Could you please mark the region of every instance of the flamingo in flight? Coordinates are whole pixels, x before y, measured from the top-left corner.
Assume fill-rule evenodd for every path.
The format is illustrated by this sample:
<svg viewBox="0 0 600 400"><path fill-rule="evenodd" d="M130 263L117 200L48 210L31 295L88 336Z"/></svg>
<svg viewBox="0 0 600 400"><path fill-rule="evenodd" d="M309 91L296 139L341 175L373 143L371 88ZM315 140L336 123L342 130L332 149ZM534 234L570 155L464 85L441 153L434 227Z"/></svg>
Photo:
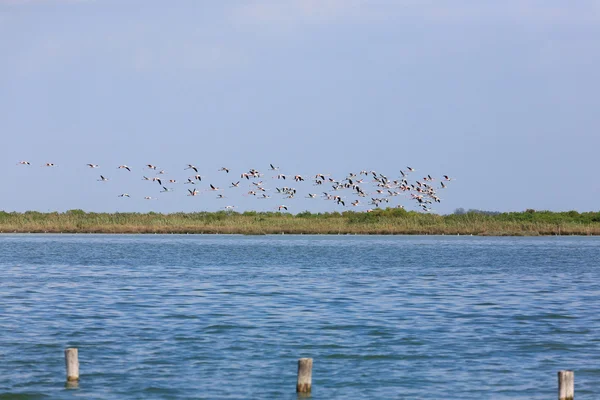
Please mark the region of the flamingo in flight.
<svg viewBox="0 0 600 400"><path fill-rule="evenodd" d="M363 204L355 197L367 197L366 188L361 188L358 184L366 184L367 179L356 179L362 175L367 176L372 175L375 192L381 198L372 198L371 204L378 208L386 203L390 203L393 198L407 192L420 211L429 212L433 211L430 204L440 203L441 199L436 195L436 189L446 189L449 181L455 180L448 175L442 175L441 180L428 175L423 175L422 179L409 182L408 177L410 172L417 170L409 166L399 170L402 178L394 180L389 179L384 175L374 171L361 170L358 174L350 172L344 179L335 180L330 174L318 173L314 175L312 185L331 184L334 191L349 190L355 199L347 199L343 196L330 195L324 191L323 199L332 200L339 206L347 206L357 207ZM243 196L251 195L260 199L267 199L272 197L266 194L270 189L257 179L264 175L254 169L240 174L240 178L253 179L252 184L253 189ZM158 167L152 164L146 164L145 169L155 170L154 177L143 176L143 180L158 182L162 188L161 193L174 190L161 184L168 179L169 183L176 183L176 179L169 179L165 177L165 171L158 172ZM306 176L298 174L285 175L279 172L280 167L269 163L269 170L277 171L273 178L303 182ZM275 189L283 198L295 198L297 189L284 187ZM192 164L188 164L186 169L192 169L196 175L187 179L187 184L195 184L203 179L198 173L199 168ZM204 191L200 188L187 191L189 196L197 196ZM224 190L211 183L206 190L215 191ZM314 193L305 193L306 198L314 199L320 196ZM288 211L288 206L282 205L276 207L279 212ZM240 187L241 179L236 182L231 182L230 188ZM98 164L89 163L84 165L91 168L100 168ZM100 175L98 181L104 182L109 181L108 177ZM29 161L18 161L17 165L32 165ZM41 167L56 167L55 163L44 163ZM126 165L119 165L117 169L126 169L131 172L131 168ZM216 171L230 172L230 168L222 167ZM227 198L225 194L217 194L216 198L220 199ZM147 196L143 199L152 200L158 200L159 198ZM130 197L129 193L122 193L117 197ZM440 184L434 187L433 182L439 180ZM224 209L233 209L235 206L228 206Z"/></svg>

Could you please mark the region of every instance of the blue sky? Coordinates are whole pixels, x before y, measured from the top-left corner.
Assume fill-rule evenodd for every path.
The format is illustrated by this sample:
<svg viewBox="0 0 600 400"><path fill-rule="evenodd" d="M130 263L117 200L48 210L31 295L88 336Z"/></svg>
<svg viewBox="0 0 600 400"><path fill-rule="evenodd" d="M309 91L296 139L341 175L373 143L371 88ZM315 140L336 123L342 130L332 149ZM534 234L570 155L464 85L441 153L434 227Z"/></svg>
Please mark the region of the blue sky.
<svg viewBox="0 0 600 400"><path fill-rule="evenodd" d="M228 204L245 209L271 210L284 203L293 211L342 210L331 202L303 198L306 193L323 192L309 182L295 185L301 194L294 199L278 199L273 189L280 184L268 168L271 162L287 174L313 175L321 171L339 179L365 168L396 179L408 165L417 169L416 177L449 175L454 177L433 210L445 214L459 207L506 211L530 209L598 211L600 127L599 74L600 1L509 0L504 1L346 0L145 1L127 0L0 0L0 103L1 161L4 173L0 208L9 211L63 211L77 207L89 211L178 211L217 210ZM260 170L273 198L262 201L225 190L226 199L218 200L207 188L209 182L224 188L250 167ZM198 186L201 196L185 196L189 185L173 184L174 193L158 193L160 185L141 180L147 163L155 164L182 183L191 174L183 169L191 162L205 178ZM407 196L394 203L415 209ZM132 174L115 168L123 163L133 167ZM56 168L40 168L46 161L58 164ZM21 160L31 161L32 167L16 166ZM217 170L223 166L231 168L231 176ZM125 191L133 196L127 200L116 196ZM107 182L96 181L101 173L111 179ZM86 163L100 164L99 169L87 169ZM158 197L156 201L143 201L144 196Z"/></svg>

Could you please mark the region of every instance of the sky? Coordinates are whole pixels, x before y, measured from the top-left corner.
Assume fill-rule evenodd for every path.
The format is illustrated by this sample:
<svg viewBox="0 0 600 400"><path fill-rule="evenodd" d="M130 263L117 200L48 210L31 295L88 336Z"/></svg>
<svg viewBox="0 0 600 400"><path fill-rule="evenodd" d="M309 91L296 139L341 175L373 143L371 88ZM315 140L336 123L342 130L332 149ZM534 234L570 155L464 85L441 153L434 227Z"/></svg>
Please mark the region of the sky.
<svg viewBox="0 0 600 400"><path fill-rule="evenodd" d="M453 179L437 192L442 202L432 205L433 212L447 214L458 208L498 211L547 210L597 211L600 197L600 111L600 45L600 1L516 0L493 1L451 0L243 0L213 1L97 0L0 0L0 161L3 170L0 211L65 211L71 209L99 212L165 212L215 211L232 204L239 210L275 210L284 203L290 212L368 210L368 196L357 208L305 196L326 191L311 180L284 183L298 189L294 199L281 198L274 188L284 186L277 174L312 176L319 172L338 180L365 169L395 180L411 165L413 182L431 174L436 188L445 174ZM227 187L252 167L260 171L270 200L247 195L252 181L242 182L239 192ZM204 179L196 185L199 196L187 196L188 163L197 166ZM164 178L177 180L171 193L160 193L161 186L142 177L155 177L158 170L165 170ZM418 210L406 192L389 204ZM355 198L348 190L339 192L347 203ZM208 190L210 183L224 190L216 192ZM131 172L116 168L123 163L131 167ZM145 168L146 163L159 166L157 171ZM86 167L87 162L100 165L96 170ZM49 161L57 167L40 167ZM281 169L270 172L269 163ZM16 165L26 159L31 166ZM100 173L110 180L101 183ZM130 198L116 197L129 192Z"/></svg>

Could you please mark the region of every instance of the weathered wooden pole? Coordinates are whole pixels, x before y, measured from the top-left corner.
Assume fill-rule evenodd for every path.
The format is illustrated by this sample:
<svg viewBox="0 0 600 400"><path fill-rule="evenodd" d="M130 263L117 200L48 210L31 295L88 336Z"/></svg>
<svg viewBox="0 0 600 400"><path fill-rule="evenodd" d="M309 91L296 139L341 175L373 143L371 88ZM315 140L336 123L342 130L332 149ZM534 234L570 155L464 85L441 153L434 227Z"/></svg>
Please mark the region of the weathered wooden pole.
<svg viewBox="0 0 600 400"><path fill-rule="evenodd" d="M567 370L563 370L558 372L558 384L559 400L574 400L574 372Z"/></svg>
<svg viewBox="0 0 600 400"><path fill-rule="evenodd" d="M297 383L296 392L301 393L307 393L311 392L312 378L312 374L313 358L300 358L298 361L298 366Z"/></svg>
<svg viewBox="0 0 600 400"><path fill-rule="evenodd" d="M67 382L75 382L79 380L79 371L78 348L67 348L65 351L65 360L67 375Z"/></svg>

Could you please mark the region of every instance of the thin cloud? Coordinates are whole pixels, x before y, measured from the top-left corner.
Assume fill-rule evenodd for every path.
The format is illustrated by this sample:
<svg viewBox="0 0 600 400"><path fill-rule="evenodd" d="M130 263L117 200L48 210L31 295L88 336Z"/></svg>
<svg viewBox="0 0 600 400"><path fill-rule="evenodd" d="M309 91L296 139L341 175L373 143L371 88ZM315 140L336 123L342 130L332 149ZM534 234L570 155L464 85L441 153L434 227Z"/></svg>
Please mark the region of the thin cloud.
<svg viewBox="0 0 600 400"><path fill-rule="evenodd" d="M234 18L240 22L257 23L287 23L307 21L317 21L325 22L341 18L358 17L362 11L366 11L366 2L362 0L300 0L280 1L269 0L265 1L249 1L233 10Z"/></svg>
<svg viewBox="0 0 600 400"><path fill-rule="evenodd" d="M499 2L480 2L459 4L446 2L437 3L435 6L419 7L425 17L435 20L453 22L475 22L498 21L524 23L559 24L568 24L591 23L600 21L600 2L596 0L584 0L576 3L570 2L539 0L510 0Z"/></svg>
<svg viewBox="0 0 600 400"><path fill-rule="evenodd" d="M596 23L600 21L600 0L582 0L575 3L555 0L509 0L494 2L482 2L447 0L368 0L251 0L233 9L233 17L237 22L255 24L278 24L285 25L299 23L367 22L377 22L390 19L395 20L400 19L455 23L496 21L521 23L562 24Z"/></svg>
<svg viewBox="0 0 600 400"><path fill-rule="evenodd" d="M73 35L72 31L66 32L59 31L38 33L18 46L13 47L12 55L3 66L4 70L9 70L17 76L28 76L47 73L51 71L58 73L73 68L94 68L95 64L106 63L108 67L123 71L174 73L184 73L188 71L208 71L212 73L238 67L244 64L246 60L243 50L226 41L210 41L205 39L201 32L194 32L189 29L182 29L166 37L153 27L143 26L126 26L116 23L111 26L110 33L105 27L92 24L85 34Z"/></svg>
<svg viewBox="0 0 600 400"><path fill-rule="evenodd" d="M50 4L71 3L88 3L96 1L94 0L0 0L0 5L20 6L29 5L46 5Z"/></svg>

